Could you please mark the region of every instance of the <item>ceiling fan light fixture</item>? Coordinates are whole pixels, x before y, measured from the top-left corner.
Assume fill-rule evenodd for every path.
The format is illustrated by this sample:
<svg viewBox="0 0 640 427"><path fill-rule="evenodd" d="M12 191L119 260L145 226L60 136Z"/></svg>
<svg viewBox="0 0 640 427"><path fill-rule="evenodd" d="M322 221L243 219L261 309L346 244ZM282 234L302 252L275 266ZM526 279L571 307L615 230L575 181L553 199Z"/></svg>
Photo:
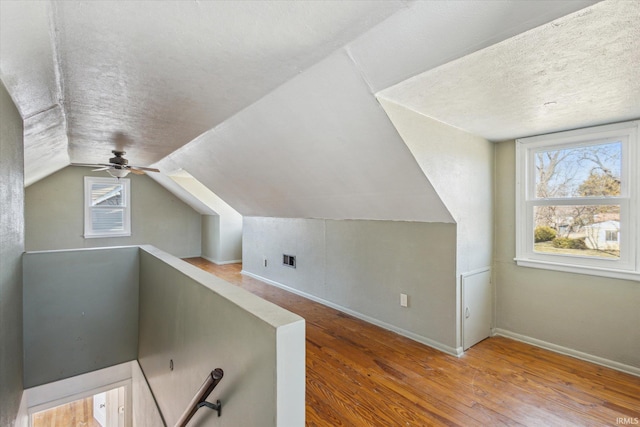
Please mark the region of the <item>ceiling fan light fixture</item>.
<svg viewBox="0 0 640 427"><path fill-rule="evenodd" d="M116 178L121 178L125 177L131 172L127 169L109 168L111 169L107 169L107 173L113 177Z"/></svg>

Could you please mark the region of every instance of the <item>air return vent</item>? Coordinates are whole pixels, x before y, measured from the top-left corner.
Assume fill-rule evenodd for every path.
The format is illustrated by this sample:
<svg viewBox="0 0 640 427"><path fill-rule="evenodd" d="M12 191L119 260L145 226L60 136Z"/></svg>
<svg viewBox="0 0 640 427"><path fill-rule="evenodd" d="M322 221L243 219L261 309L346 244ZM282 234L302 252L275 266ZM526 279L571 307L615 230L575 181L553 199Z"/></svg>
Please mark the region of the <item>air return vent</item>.
<svg viewBox="0 0 640 427"><path fill-rule="evenodd" d="M283 265L293 268L296 268L296 257L295 255L291 255L283 254Z"/></svg>

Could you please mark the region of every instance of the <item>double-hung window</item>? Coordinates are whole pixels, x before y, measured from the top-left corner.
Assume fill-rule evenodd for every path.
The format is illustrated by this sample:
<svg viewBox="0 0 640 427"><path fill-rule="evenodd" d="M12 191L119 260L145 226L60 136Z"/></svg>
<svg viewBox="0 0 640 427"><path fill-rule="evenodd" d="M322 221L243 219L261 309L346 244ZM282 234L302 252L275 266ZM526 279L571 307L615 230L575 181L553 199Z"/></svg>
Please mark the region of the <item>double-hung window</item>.
<svg viewBox="0 0 640 427"><path fill-rule="evenodd" d="M638 249L640 245L640 232L638 218L640 211L639 189L640 185L640 151L638 147L638 130L640 122L635 121L520 139L516 141L517 170L516 219L516 260L518 265L636 280L640 280Z"/></svg>
<svg viewBox="0 0 640 427"><path fill-rule="evenodd" d="M130 204L130 184L129 179L120 179L85 176L84 180L85 202L84 238L114 237L131 236Z"/></svg>

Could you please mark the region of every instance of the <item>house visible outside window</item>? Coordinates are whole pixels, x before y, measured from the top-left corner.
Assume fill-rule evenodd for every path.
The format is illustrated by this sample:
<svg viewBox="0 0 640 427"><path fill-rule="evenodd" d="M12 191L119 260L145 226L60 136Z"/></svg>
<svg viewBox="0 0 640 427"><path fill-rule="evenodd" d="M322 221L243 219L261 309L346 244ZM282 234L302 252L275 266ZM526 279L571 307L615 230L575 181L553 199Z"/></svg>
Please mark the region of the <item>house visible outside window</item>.
<svg viewBox="0 0 640 427"><path fill-rule="evenodd" d="M86 176L84 180L85 199L84 238L114 237L131 236L130 206L130 179L119 179L92 177Z"/></svg>
<svg viewBox="0 0 640 427"><path fill-rule="evenodd" d="M640 152L638 145L638 121L520 139L516 140L517 164L517 206L516 213L517 235L516 261L518 265L605 276L640 280L637 251L640 246L640 231L637 217L640 212L639 190L640 184Z"/></svg>

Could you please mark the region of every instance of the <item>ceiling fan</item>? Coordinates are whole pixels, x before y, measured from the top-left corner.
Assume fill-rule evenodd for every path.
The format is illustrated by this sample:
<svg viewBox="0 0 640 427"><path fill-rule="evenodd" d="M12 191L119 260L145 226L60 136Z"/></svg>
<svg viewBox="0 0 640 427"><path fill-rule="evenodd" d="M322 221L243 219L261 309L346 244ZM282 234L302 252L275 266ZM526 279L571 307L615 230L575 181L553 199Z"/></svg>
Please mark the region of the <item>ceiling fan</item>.
<svg viewBox="0 0 640 427"><path fill-rule="evenodd" d="M88 164L72 163L73 166L94 167L93 171L105 171L114 178L122 178L127 176L130 172L141 176L145 171L150 172L160 172L158 169L138 166L129 165L127 159L123 157L126 153L124 151L112 150L114 157L109 159L109 164Z"/></svg>

